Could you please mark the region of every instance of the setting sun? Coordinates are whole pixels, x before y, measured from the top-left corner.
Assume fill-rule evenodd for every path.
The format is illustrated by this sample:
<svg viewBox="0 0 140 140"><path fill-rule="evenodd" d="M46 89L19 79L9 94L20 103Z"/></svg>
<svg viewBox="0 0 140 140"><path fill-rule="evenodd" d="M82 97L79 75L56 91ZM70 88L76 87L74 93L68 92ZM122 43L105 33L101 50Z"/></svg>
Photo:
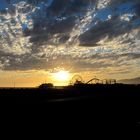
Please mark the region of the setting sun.
<svg viewBox="0 0 140 140"><path fill-rule="evenodd" d="M65 81L69 80L70 75L68 71L59 71L55 73L53 73L53 78L58 81Z"/></svg>

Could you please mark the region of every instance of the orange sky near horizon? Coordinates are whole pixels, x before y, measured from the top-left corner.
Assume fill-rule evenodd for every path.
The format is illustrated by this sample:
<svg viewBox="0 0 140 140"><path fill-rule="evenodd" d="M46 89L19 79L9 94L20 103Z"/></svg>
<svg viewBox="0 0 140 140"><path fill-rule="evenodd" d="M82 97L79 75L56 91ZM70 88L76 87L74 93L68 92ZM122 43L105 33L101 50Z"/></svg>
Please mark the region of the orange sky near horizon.
<svg viewBox="0 0 140 140"><path fill-rule="evenodd" d="M33 1L27 0L0 0L0 87L36 87L43 83L52 83L56 86L68 85L71 78L75 75L80 75L85 82L93 78L104 79L132 79L140 76L140 0L125 0L125 2L121 0L118 2L115 0L61 0L37 0ZM62 70L65 71L69 71L69 76L62 73L59 75L52 76L53 74Z"/></svg>
<svg viewBox="0 0 140 140"><path fill-rule="evenodd" d="M70 81L73 76L77 74L81 76L82 77L84 82L85 82L95 77L99 78L100 79L108 78L115 79L128 79L128 74L123 74L123 77L121 73L120 75L118 74L110 74L106 72L108 71L100 72L88 71L84 72L74 73L70 72L69 75L68 79L63 81L64 80L61 80L57 79L52 76L52 73L45 71L39 71L33 70L35 71L1 71L0 74L0 87L36 87L43 83L53 83L54 86L65 86L69 85ZM136 72L132 73L134 74L130 73L129 76L131 78L135 78L136 74L137 75L139 74Z"/></svg>

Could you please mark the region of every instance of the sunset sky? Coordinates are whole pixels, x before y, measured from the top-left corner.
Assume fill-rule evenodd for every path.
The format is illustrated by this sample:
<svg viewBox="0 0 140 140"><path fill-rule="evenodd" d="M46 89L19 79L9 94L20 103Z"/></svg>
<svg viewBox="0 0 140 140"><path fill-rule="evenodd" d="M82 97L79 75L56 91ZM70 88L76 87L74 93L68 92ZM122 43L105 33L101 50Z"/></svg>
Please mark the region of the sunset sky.
<svg viewBox="0 0 140 140"><path fill-rule="evenodd" d="M34 87L39 85L44 82L51 83L55 85L67 85L72 76L76 74L81 75L85 81L87 81L95 76L101 79L108 78L122 79L140 77L140 0L0 0L0 87ZM68 76L66 80L57 78L59 75L55 76L59 71L68 72Z"/></svg>

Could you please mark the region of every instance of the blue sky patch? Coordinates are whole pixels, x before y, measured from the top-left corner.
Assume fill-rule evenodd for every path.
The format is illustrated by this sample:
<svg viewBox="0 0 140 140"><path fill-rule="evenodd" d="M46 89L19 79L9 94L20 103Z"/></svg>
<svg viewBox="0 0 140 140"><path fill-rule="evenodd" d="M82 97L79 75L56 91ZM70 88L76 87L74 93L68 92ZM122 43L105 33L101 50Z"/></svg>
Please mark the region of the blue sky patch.
<svg viewBox="0 0 140 140"><path fill-rule="evenodd" d="M124 3L118 6L116 12L115 10L116 15L120 15L128 13L133 13L134 11L133 6L135 5L133 3L129 2L128 3Z"/></svg>
<svg viewBox="0 0 140 140"><path fill-rule="evenodd" d="M103 21L107 20L109 15L112 15L112 10L109 8L105 8L97 12L97 14L95 18L97 18Z"/></svg>

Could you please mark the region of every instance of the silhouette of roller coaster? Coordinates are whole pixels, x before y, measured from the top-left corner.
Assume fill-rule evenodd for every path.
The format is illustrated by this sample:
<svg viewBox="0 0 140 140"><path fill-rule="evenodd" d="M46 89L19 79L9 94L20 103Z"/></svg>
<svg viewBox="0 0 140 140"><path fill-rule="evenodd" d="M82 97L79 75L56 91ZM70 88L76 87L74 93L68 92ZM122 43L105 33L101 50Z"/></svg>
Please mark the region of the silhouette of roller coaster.
<svg viewBox="0 0 140 140"><path fill-rule="evenodd" d="M101 80L97 78L93 78L91 79L87 82L85 83L88 84L100 84L101 83L102 84L103 83L102 80Z"/></svg>
<svg viewBox="0 0 140 140"><path fill-rule="evenodd" d="M74 75L70 81L70 85L84 84L104 84L109 85L116 84L117 83L116 79L102 79L102 80L95 77L96 78L93 78L86 82L85 83L80 75Z"/></svg>
<svg viewBox="0 0 140 140"><path fill-rule="evenodd" d="M70 85L83 84L84 83L82 77L79 75L74 75L70 81Z"/></svg>

